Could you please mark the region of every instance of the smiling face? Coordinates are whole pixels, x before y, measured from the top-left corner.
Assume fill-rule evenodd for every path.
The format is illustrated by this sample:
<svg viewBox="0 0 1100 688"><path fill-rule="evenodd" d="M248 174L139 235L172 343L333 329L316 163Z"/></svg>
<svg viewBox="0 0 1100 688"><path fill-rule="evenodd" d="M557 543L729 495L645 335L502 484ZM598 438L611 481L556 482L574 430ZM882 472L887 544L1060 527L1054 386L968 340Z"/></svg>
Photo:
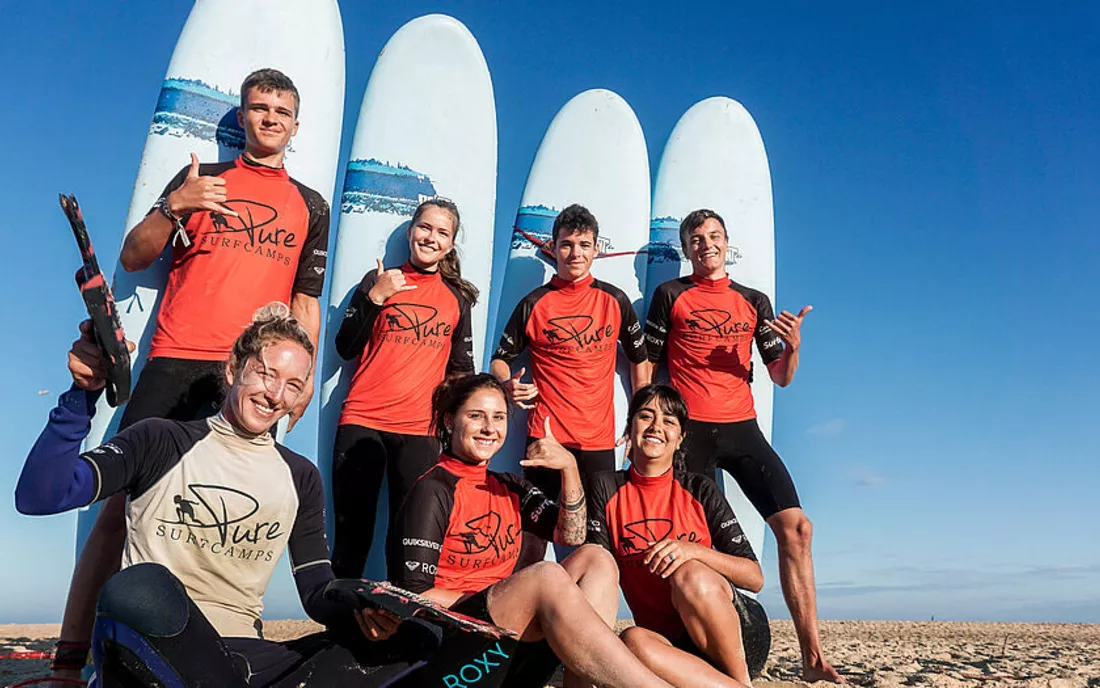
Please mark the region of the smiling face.
<svg viewBox="0 0 1100 688"><path fill-rule="evenodd" d="M453 415L445 418L446 425L451 434L450 451L454 457L466 462L475 464L488 462L502 446L507 435L508 411L506 400L499 390L488 387L476 389Z"/></svg>
<svg viewBox="0 0 1100 688"><path fill-rule="evenodd" d="M582 279L589 274L594 259L598 252L595 234L588 230L580 230L570 233L562 233L555 244L555 250L557 265L557 276L561 279L572 282Z"/></svg>
<svg viewBox="0 0 1100 688"><path fill-rule="evenodd" d="M292 136L296 134L298 128L296 98L292 92L272 90L263 91L256 87L251 87L243 106L238 112L238 122L244 131L246 139L246 151L250 156L259 159L283 154Z"/></svg>
<svg viewBox="0 0 1100 688"><path fill-rule="evenodd" d="M308 384L312 362L309 354L300 344L287 340L280 340L265 347L258 356L249 358L234 371L231 364L227 365L226 377L230 387L222 410L228 421L244 434L253 435L262 434L289 412Z"/></svg>
<svg viewBox="0 0 1100 688"><path fill-rule="evenodd" d="M630 429L631 451L631 460L639 472L649 475L662 474L672 466L675 453L682 443L683 429L677 416L662 409L661 399L655 395L639 409L633 416Z"/></svg>
<svg viewBox="0 0 1100 688"><path fill-rule="evenodd" d="M700 225L691 231L687 238L687 243L683 248L692 265L694 274L698 276L711 278L724 276L726 270L725 263L729 244L726 230L716 218L708 218Z"/></svg>
<svg viewBox="0 0 1100 688"><path fill-rule="evenodd" d="M426 205L408 229L410 260L414 266L422 270L434 270L445 256L453 250L456 232L454 215L445 209L434 205Z"/></svg>

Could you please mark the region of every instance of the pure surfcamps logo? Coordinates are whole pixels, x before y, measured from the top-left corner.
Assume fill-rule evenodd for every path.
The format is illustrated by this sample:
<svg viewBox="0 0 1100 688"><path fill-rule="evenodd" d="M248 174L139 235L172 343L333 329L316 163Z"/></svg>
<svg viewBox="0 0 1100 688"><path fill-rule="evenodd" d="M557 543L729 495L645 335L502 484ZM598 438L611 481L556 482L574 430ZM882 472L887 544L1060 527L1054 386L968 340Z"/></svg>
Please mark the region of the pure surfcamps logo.
<svg viewBox="0 0 1100 688"><path fill-rule="evenodd" d="M175 518L156 518L160 522L155 531L157 536L172 541L181 542L216 555L256 561L273 561L275 549L264 548L267 543L280 539L284 534L280 521L249 521L260 509L260 503L255 497L241 490L221 485L188 483L184 494L173 494L174 513L167 514Z"/></svg>

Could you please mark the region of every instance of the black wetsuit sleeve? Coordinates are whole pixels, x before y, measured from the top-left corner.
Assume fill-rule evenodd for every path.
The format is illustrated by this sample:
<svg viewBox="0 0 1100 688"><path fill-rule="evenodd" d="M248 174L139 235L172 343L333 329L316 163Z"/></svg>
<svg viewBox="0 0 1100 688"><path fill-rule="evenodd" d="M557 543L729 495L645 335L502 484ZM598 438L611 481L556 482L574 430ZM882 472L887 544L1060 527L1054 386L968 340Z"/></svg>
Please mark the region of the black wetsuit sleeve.
<svg viewBox="0 0 1100 688"><path fill-rule="evenodd" d="M446 375L458 375L473 374L475 370L473 358L473 345L471 307L467 301L459 298L459 318L452 334L451 349L446 368Z"/></svg>
<svg viewBox="0 0 1100 688"><path fill-rule="evenodd" d="M659 362L664 353L668 339L671 326L671 311L674 298L674 291L670 288L672 283L666 283L659 286L653 295L645 323L645 334L648 358L653 363Z"/></svg>
<svg viewBox="0 0 1100 688"><path fill-rule="evenodd" d="M610 551L612 547L609 530L606 518L606 506L612 494L614 473L600 472L590 480L587 508L588 521L586 543L596 544Z"/></svg>
<svg viewBox="0 0 1100 688"><path fill-rule="evenodd" d="M754 339L762 360L766 365L778 359L782 355L783 349L782 339L767 325L766 321L774 320L774 314L772 306L767 296L763 293L754 291L751 295L751 300L756 311L757 317L756 327L754 333Z"/></svg>
<svg viewBox="0 0 1100 688"><path fill-rule="evenodd" d="M307 207L309 217L306 236L302 246L292 292L320 298L323 290L327 262L327 253L330 216L329 206L322 196L315 191L295 181Z"/></svg>
<svg viewBox="0 0 1100 688"><path fill-rule="evenodd" d="M371 270L363 278L358 286L353 292L342 323L335 337L335 346L339 355L346 360L356 359L361 355L369 340L376 320L383 307L372 302L368 295L377 280L377 270Z"/></svg>
<svg viewBox="0 0 1100 688"><path fill-rule="evenodd" d="M716 484L706 476L694 475L690 477L695 481L692 492L703 508L714 549L725 554L757 561L757 558L734 513L728 502Z"/></svg>
<svg viewBox="0 0 1100 688"><path fill-rule="evenodd" d="M421 593L434 587L438 563L454 503L454 485L434 474L443 470L436 468L423 476L415 483L398 512L395 522L391 524L387 549L387 565L390 581L398 586L416 593Z"/></svg>
<svg viewBox="0 0 1100 688"><path fill-rule="evenodd" d="M350 611L345 604L325 599L323 593L328 583L335 578L331 565L325 531L324 508L324 496L320 474L311 462L280 445L276 445L291 471L299 502L293 527L288 539L288 551L291 569L303 608L312 620L325 625L346 623L350 617Z"/></svg>
<svg viewBox="0 0 1100 688"><path fill-rule="evenodd" d="M493 473L496 478L518 497L522 529L548 541L552 541L557 525L560 507L557 503L551 500L539 489L522 477L508 473Z"/></svg>
<svg viewBox="0 0 1100 688"><path fill-rule="evenodd" d="M616 289L615 296L621 315L619 335L619 340L629 361L635 364L647 361L647 351L645 337L632 304L626 294L620 290Z"/></svg>
<svg viewBox="0 0 1100 688"><path fill-rule="evenodd" d="M492 359L499 359L510 364L528 347L529 343L526 332L527 324L533 309L533 300L528 297L520 301L515 308L503 331L497 348Z"/></svg>
<svg viewBox="0 0 1100 688"><path fill-rule="evenodd" d="M134 424L98 447L82 454L81 458L91 465L96 476L97 491L93 502L104 499L123 490L132 498L140 497L174 467L197 441L209 433L209 426L204 422L183 423L157 418L148 418Z"/></svg>

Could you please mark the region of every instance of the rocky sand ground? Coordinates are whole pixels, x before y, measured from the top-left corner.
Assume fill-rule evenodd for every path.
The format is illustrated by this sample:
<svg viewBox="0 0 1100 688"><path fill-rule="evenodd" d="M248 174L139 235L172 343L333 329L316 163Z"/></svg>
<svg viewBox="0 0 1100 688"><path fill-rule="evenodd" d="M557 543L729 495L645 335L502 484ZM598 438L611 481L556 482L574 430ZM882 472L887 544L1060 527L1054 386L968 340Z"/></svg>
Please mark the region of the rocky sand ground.
<svg viewBox="0 0 1100 688"><path fill-rule="evenodd" d="M854 621L827 621L820 624L826 654L852 684L863 686L952 688L960 686L1026 686L1030 688L1100 688L1100 625L1054 624ZM808 685L799 681L799 655L792 625L787 621L772 621L773 649L764 675L753 684L759 688L787 688ZM55 625L0 625L0 655L50 649L59 627ZM0 688L45 674L47 660L0 659ZM315 630L316 626L306 621L277 621L264 624L267 637L277 640L300 636Z"/></svg>

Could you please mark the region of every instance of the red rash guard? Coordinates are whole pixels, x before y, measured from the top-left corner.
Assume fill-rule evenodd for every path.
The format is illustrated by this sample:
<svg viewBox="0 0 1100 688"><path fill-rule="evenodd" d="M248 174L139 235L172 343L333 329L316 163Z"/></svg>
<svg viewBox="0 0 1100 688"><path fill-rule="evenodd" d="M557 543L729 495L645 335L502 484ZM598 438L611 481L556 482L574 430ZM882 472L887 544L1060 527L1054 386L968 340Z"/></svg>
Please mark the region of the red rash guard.
<svg viewBox="0 0 1100 688"><path fill-rule="evenodd" d="M359 364L343 406L340 425L352 424L383 431L413 435L428 435L431 422L431 401L433 390L450 373L474 373L470 311L470 304L436 272L424 272L407 263L401 267L407 285L414 285L417 289L395 294L380 307L370 300L368 293L377 281L377 271L369 272L353 295L336 340L337 352L346 359L359 357Z"/></svg>
<svg viewBox="0 0 1100 688"><path fill-rule="evenodd" d="M669 581L649 572L643 561L645 553L654 543L673 538L685 540L718 550L723 553L756 561L753 551L728 503L714 482L701 475L688 473L674 476L673 469L657 477L645 477L631 469L600 473L592 482L589 503L588 542L601 545L611 552L619 565L621 589L638 625L659 632L674 641L683 635L684 628L678 613L672 605Z"/></svg>
<svg viewBox="0 0 1100 688"><path fill-rule="evenodd" d="M255 310L275 300L289 304L293 292L316 297L321 296L327 256L329 206L319 194L289 177L284 168L275 169L246 160L243 156L229 162L200 165L199 175L222 177L226 182L227 201L222 204L240 214L237 218L209 211L195 212L183 218L189 246L172 233L172 260L148 357L163 357L217 361L227 359L237 337L250 323ZM163 198L182 185L190 168L185 168L164 188Z"/></svg>
<svg viewBox="0 0 1100 688"><path fill-rule="evenodd" d="M781 339L764 322L775 317L767 295L727 279L716 280L687 276L661 284L654 293L646 323L646 336L649 359L656 364L667 350L668 366L672 386L680 392L686 402L692 420L717 423L737 422L757 417L750 386L752 342L754 338L764 364L769 364L781 356L783 348Z"/></svg>
<svg viewBox="0 0 1100 688"><path fill-rule="evenodd" d="M488 471L486 465L472 465L443 453L438 464L420 478L407 496L391 529L387 552L390 580L399 586L419 594L433 587L465 593L479 592L508 577L532 561L522 554L537 543L530 536L551 540L557 523L559 507L524 479L511 474Z"/></svg>
<svg viewBox="0 0 1100 688"><path fill-rule="evenodd" d="M544 435L544 418L550 414L554 435L567 447L586 450L611 450L615 444L614 391L617 344L621 342L629 360L636 364L647 360L644 337L629 299L620 289L589 276L575 282L568 282L555 276L549 283L533 291L518 304L504 330L494 357L511 364L526 348L530 348L532 376L539 391L535 409L528 415L528 437L539 438Z"/></svg>

